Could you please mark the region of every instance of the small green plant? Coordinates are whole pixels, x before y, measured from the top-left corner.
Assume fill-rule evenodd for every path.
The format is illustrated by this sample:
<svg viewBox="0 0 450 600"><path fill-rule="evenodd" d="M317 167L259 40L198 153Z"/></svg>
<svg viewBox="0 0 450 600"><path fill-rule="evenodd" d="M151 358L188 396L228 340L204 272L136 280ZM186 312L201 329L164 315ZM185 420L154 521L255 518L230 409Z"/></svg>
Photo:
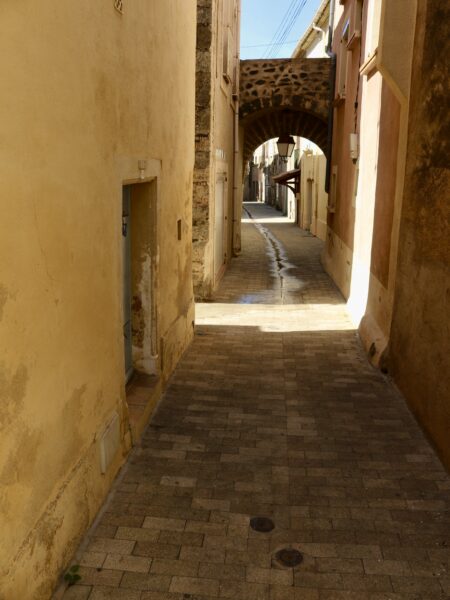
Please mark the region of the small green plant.
<svg viewBox="0 0 450 600"><path fill-rule="evenodd" d="M78 572L81 566L77 565L73 565L64 576L64 580L68 582L69 587L74 585L79 581L81 580L81 576Z"/></svg>

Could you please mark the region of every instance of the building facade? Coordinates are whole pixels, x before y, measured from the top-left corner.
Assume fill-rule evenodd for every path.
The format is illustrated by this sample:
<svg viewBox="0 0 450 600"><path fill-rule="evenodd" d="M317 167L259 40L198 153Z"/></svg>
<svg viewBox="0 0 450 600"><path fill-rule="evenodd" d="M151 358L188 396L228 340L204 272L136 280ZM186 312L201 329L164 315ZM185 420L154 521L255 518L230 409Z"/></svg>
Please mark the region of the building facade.
<svg viewBox="0 0 450 600"><path fill-rule="evenodd" d="M239 170L238 157L239 145L237 121L238 117L240 0L197 0L197 9L196 125L196 152L193 200L193 269L194 291L197 298L208 298L218 284L233 253L239 251L239 234L240 214L237 205Z"/></svg>
<svg viewBox="0 0 450 600"><path fill-rule="evenodd" d="M301 152L299 164L300 172L300 189L298 195L298 214L297 223L303 229L309 231L314 235L324 241L326 240L327 220L327 213L328 195L325 190L326 162L326 158L323 152L318 147L311 143L306 143Z"/></svg>
<svg viewBox="0 0 450 600"><path fill-rule="evenodd" d="M112 482L192 334L194 315L191 266L195 91L195 3L183 0L82 2L24 2L3 3L0 9L0 68L5 85L0 114L3 217L0 226L0 274L0 336L2 340L0 363L0 532L0 598L46 600L104 500ZM125 382L135 371L131 394Z"/></svg>
<svg viewBox="0 0 450 600"><path fill-rule="evenodd" d="M448 114L442 114L444 79L449 67L444 65L445 48L448 44L448 26L438 26L448 22L448 7L432 0L334 0L332 16L333 40L332 49L336 56L336 75L333 138L329 174L330 191L326 245L323 254L323 263L347 299L349 309L370 359L384 371L391 373L448 465L450 460L448 438L450 416L444 390L449 388L448 342L444 341L439 323L448 323L444 297L449 275L443 264L449 260L448 233L448 166L442 144L448 132ZM436 174L435 186L431 186L432 172Z"/></svg>
<svg viewBox="0 0 450 600"><path fill-rule="evenodd" d="M337 57L333 138L330 169L330 191L327 242L323 257L324 264L346 298L355 323L360 325L362 337L375 362L379 362L387 346L392 309L396 265L398 230L405 155L406 131L415 16L415 2L407 2L403 8L396 8L402 16L394 20L385 13L389 2L349 0L335 3L333 49ZM400 85L385 71L384 64L388 59L396 53ZM390 37L402 38L403 49L401 53L389 46Z"/></svg>
<svg viewBox="0 0 450 600"><path fill-rule="evenodd" d="M326 158L324 152L315 144L307 140L302 140L299 152L300 183L298 197L298 213L297 222L301 228L309 231L322 240L326 240L328 195L325 190L326 174ZM292 55L292 59L307 58L327 58L328 30L329 26L330 0L323 0L316 12L311 23L299 41Z"/></svg>
<svg viewBox="0 0 450 600"><path fill-rule="evenodd" d="M450 380L449 326L450 320L449 292L450 288L450 164L448 148L450 136L450 118L448 107L450 68L448 57L450 50L450 5L436 0L418 0L417 23L414 41L406 149L405 156L404 185L399 227L398 256L388 360L389 370L423 428L436 447L446 466L450 469L450 402L449 398ZM392 11L397 21L404 17L394 4L385 8ZM397 61L394 56L389 66L392 73L396 73ZM391 43L399 45L400 41L391 36Z"/></svg>

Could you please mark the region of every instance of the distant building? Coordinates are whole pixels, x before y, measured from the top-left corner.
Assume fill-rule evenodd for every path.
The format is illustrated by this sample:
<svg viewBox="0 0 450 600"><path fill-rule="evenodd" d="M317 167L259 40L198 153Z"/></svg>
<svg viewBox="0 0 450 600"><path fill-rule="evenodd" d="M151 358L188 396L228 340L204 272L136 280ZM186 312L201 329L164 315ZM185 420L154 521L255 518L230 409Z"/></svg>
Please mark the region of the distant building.
<svg viewBox="0 0 450 600"><path fill-rule="evenodd" d="M299 155L298 166L300 170L300 181L297 208L298 213L297 220L300 227L311 232L322 240L326 240L326 230L328 195L325 190L326 170L326 157L320 148L308 140L302 139L299 149ZM319 7L314 16L312 22L299 41L292 55L292 59L301 58L324 58L328 56L326 49L328 37L330 6L330 0L324 0Z"/></svg>
<svg viewBox="0 0 450 600"><path fill-rule="evenodd" d="M328 35L330 8L330 0L323 0L321 4L316 12L310 25L300 39L292 55L293 58L321 58L327 56L326 49L328 41Z"/></svg>

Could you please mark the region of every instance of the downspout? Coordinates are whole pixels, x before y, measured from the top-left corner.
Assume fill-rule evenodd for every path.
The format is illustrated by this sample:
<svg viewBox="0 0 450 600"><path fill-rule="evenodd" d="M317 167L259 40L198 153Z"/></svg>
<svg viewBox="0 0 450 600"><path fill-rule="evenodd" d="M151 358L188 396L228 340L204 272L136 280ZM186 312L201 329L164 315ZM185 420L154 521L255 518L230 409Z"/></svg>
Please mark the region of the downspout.
<svg viewBox="0 0 450 600"><path fill-rule="evenodd" d="M329 194L330 187L332 160L333 126L334 126L334 107L333 105L335 93L336 67L336 55L332 50L333 32L335 8L335 0L330 0L330 10L328 34L328 43L326 48L326 52L331 61L330 69L329 90L328 130L327 133L327 161L326 168L325 191Z"/></svg>
<svg viewBox="0 0 450 600"><path fill-rule="evenodd" d="M241 219L240 210L240 204L238 200L239 186L239 180L238 176L239 170L239 103L240 77L240 32L241 10L240 0L238 1L237 16L237 24L235 61L236 65L234 104L234 153L233 176L233 211L232 234L232 252L233 256L239 255L241 248L240 223Z"/></svg>

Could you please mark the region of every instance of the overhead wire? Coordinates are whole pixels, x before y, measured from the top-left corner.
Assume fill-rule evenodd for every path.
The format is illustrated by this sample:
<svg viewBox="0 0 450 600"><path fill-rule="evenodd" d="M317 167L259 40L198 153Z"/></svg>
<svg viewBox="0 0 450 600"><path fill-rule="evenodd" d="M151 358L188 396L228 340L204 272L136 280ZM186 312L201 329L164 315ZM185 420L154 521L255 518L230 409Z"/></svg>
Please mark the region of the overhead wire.
<svg viewBox="0 0 450 600"><path fill-rule="evenodd" d="M307 5L308 0L300 0L300 1L295 11L290 20L286 25L280 37L277 41L278 43L283 44L291 32L296 23L299 16L303 9ZM275 52L274 57L278 56L279 53L282 46L278 46Z"/></svg>
<svg viewBox="0 0 450 600"><path fill-rule="evenodd" d="M292 13L295 8L296 3L301 0L292 0L285 14L284 15L282 20L274 34L269 45L268 45L267 49L263 58L267 58L270 54L272 52L273 46L277 43L277 39L279 35L283 30L286 23L289 19Z"/></svg>
<svg viewBox="0 0 450 600"><path fill-rule="evenodd" d="M274 44L271 43L267 44L249 45L247 45L241 46L242 49L248 49L252 48L267 47ZM284 42L283 43L282 45L286 45L296 43L299 41L297 40L292 40ZM278 43L274 45L280 45Z"/></svg>

